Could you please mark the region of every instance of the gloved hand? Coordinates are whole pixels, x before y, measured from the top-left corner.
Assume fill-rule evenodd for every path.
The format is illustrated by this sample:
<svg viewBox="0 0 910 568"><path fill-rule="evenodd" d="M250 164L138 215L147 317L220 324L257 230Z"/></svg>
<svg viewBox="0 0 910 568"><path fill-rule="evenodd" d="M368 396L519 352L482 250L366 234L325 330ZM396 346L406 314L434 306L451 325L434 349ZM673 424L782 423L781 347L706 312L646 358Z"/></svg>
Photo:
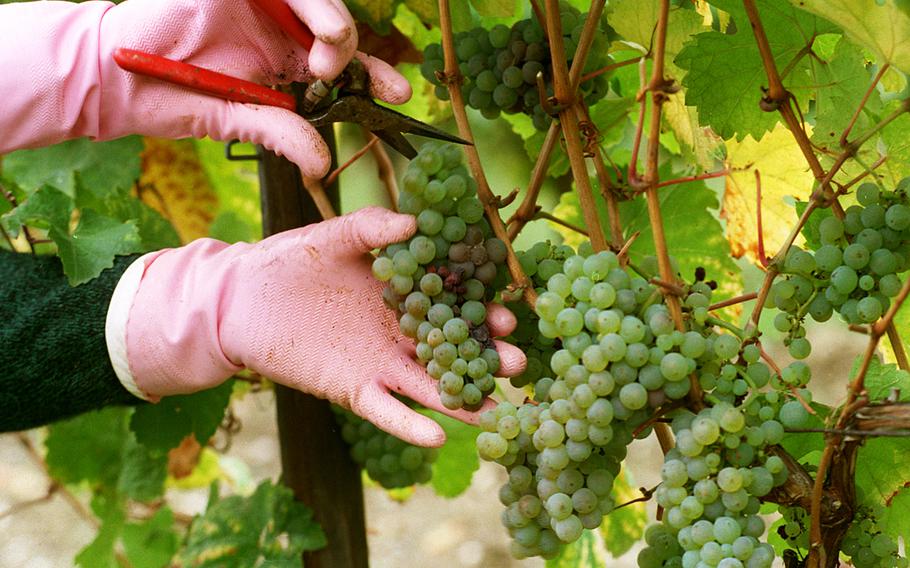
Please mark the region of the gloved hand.
<svg viewBox="0 0 910 568"><path fill-rule="evenodd" d="M446 438L438 424L412 410L389 393L399 393L424 405L469 422L479 415L465 411L449 411L440 404L435 382L413 358L414 342L400 333L396 317L381 300L382 284L372 276L370 250L408 239L416 230L415 218L379 208L369 208L322 223L276 235L257 244L228 244L205 238L185 247L153 253L137 261L122 278L110 310L116 310L122 287L129 288L130 270L144 270L129 311L125 343L131 381L149 399L215 387L244 366L276 382L340 404L400 438L422 446L440 446ZM502 362L501 375L510 376L522 372L527 362L522 352L510 344L496 342ZM491 306L487 321L495 336L510 334L516 323L514 315L502 306ZM108 341L119 332L108 327Z"/></svg>
<svg viewBox="0 0 910 568"><path fill-rule="evenodd" d="M323 140L304 119L285 109L227 102L154 79L136 76L120 69L111 57L117 47L131 48L182 61L266 85L334 78L354 55L364 62L370 74L372 91L375 97L394 104L406 101L412 94L408 82L384 62L356 52L357 36L353 21L341 0L286 0L317 38L310 53L290 39L266 16L246 0L130 0L116 6L107 2L32 2L0 6L0 132L0 153L20 148L48 145L70 138L89 136L103 140L135 134L172 138L208 136L218 140L238 139L262 144L297 163L308 177L322 177L329 167L329 152Z"/></svg>

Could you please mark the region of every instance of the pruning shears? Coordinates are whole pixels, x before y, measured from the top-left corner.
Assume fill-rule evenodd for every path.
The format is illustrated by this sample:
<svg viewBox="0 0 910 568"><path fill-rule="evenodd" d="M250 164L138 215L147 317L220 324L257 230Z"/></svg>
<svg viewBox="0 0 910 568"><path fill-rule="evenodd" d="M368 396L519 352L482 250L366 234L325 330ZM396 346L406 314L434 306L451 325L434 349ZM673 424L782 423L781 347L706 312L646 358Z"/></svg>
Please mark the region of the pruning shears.
<svg viewBox="0 0 910 568"><path fill-rule="evenodd" d="M367 70L354 58L333 84L317 81L309 85L299 113L317 128L327 126L337 122L348 122L360 124L400 153L411 160L418 153L402 134L407 133L460 144L471 143L425 123L376 103L369 94L369 79ZM179 61L131 49L117 48L112 56L123 70L165 81L230 101L280 107L294 112L298 111L295 96L259 84ZM297 17L283 0L250 0L270 17L297 43L310 50L315 40L314 34ZM327 101L335 86L339 87L335 99Z"/></svg>

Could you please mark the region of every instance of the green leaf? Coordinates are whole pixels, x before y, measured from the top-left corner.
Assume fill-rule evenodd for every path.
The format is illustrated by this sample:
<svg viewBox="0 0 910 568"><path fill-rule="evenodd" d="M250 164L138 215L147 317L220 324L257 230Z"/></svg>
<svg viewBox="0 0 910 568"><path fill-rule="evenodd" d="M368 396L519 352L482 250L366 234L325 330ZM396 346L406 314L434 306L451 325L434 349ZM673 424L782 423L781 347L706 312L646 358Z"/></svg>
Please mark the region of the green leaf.
<svg viewBox="0 0 910 568"><path fill-rule="evenodd" d="M839 140L853 113L865 95L872 80L871 69L866 66L866 61L862 53L854 44L842 39L836 45L832 60L826 62L813 58L811 68L813 84L825 87L818 89L815 104L815 125L812 132L812 141L840 152ZM872 126L882 106L879 91L873 91L863 108L853 129L854 134L862 133Z"/></svg>
<svg viewBox="0 0 910 568"><path fill-rule="evenodd" d="M802 9L817 15L842 28L853 41L873 51L899 69L906 73L910 73L910 18L907 13L896 6L897 2L881 2L877 0L789 0L795 5Z"/></svg>
<svg viewBox="0 0 910 568"><path fill-rule="evenodd" d="M381 34L387 32L389 28L389 24L395 14L395 10L398 0L348 0L345 4L354 16L356 20L364 22Z"/></svg>
<svg viewBox="0 0 910 568"><path fill-rule="evenodd" d="M70 419L52 424L49 428L45 444L47 451L46 461L51 475L55 480L69 484L83 482L110 484L116 482L119 471L123 449L128 437L127 420L127 409L111 407L102 410L86 413Z"/></svg>
<svg viewBox="0 0 910 568"><path fill-rule="evenodd" d="M819 227L822 220L833 215L830 208L816 208L810 215L801 232L806 241L807 245L815 251L822 246ZM801 217L807 206L807 203L802 201L795 201L796 216Z"/></svg>
<svg viewBox="0 0 910 568"><path fill-rule="evenodd" d="M133 568L164 568L170 565L171 560L178 549L178 537L174 530L174 517L172 511L166 506L158 510L153 517L142 523L130 523L123 526L121 536L126 556Z"/></svg>
<svg viewBox="0 0 910 568"><path fill-rule="evenodd" d="M724 139L736 138L741 140L749 134L758 139L778 122L777 113L763 112L759 107L763 86L767 86L767 79L751 28L739 2L714 2L720 8L731 12L736 23L736 33L731 34L714 31L697 34L682 50L675 59L675 64L687 72L681 83L686 89L685 104L697 107L703 125L709 125ZM759 9L772 53L780 69L787 67L799 52L819 34L834 28L789 5L786 0L767 0L759 3ZM803 81L809 64L803 57L791 71L786 84L790 88L793 81ZM791 89L801 108L807 108L808 99L806 91Z"/></svg>
<svg viewBox="0 0 910 568"><path fill-rule="evenodd" d="M633 545L642 539L647 521L646 507L644 502L639 502L615 510L605 516L599 531L604 540L607 549L614 557L618 557L629 551ZM629 482L627 474L624 470L614 483L613 498L616 504L621 504L641 496L640 492L633 489Z"/></svg>
<svg viewBox="0 0 910 568"><path fill-rule="evenodd" d="M162 496L164 489L164 483L167 476L167 467L168 461L167 454L157 454L150 452L147 447L138 443L132 435L124 446L122 462L117 483L117 489L122 495L138 501L150 501Z"/></svg>
<svg viewBox="0 0 910 568"><path fill-rule="evenodd" d="M64 271L72 285L78 285L88 281L100 274L104 269L112 267L115 256L141 251L141 243L137 226L134 221L122 222L99 214L90 209L85 209L82 213L79 223L72 235L55 225L50 228L49 235L58 247L58 254L62 262Z"/></svg>
<svg viewBox="0 0 910 568"><path fill-rule="evenodd" d="M438 24L439 20L438 2L434 0L404 0L404 5L411 11L418 16L423 23L428 24Z"/></svg>
<svg viewBox="0 0 910 568"><path fill-rule="evenodd" d="M250 497L231 496L211 504L205 513L194 520L187 536L186 548L179 554L183 563L194 567L245 568L252 566L267 566L277 568L299 568L302 551L319 549L326 545L326 538L321 528L313 519L312 511L304 505L295 501L291 489L264 481Z"/></svg>
<svg viewBox="0 0 910 568"><path fill-rule="evenodd" d="M883 364L876 358L872 358L864 383L869 395L870 400L874 401L887 399L891 394L894 388L900 391L899 401L910 401L910 373L902 370L894 364ZM856 373L856 365L851 373L851 377Z"/></svg>
<svg viewBox="0 0 910 568"><path fill-rule="evenodd" d="M250 242L256 240L257 236L253 232L252 228L247 224L245 220L235 213L231 211L225 211L217 216L212 223L209 231L211 237L220 240L230 243L234 243L242 241Z"/></svg>
<svg viewBox="0 0 910 568"><path fill-rule="evenodd" d="M135 433L137 441L153 452L162 453L174 448L188 435L194 433L200 444L205 445L214 433L221 422L231 394L233 381L227 381L220 386L193 394L165 397L159 403L137 407L129 424L130 429Z"/></svg>
<svg viewBox="0 0 910 568"><path fill-rule="evenodd" d="M862 493L865 503L873 505L886 505L907 483L906 471L910 471L910 440L903 438L869 438L859 450L855 474L856 486ZM865 384L873 400L887 397L893 387L902 389L901 401L910 400L910 373L900 370L894 365L881 363L873 357L866 375ZM858 357L851 372L851 377L855 375L859 364Z"/></svg>
<svg viewBox="0 0 910 568"><path fill-rule="evenodd" d="M83 185L99 195L103 195L128 190L138 178L140 173L140 156L143 146L141 137L132 136L107 142L94 142L86 138L82 138L39 149L17 151L5 156L3 165L4 175L26 191L30 193L45 185L50 185L62 191L71 197L75 197L77 175Z"/></svg>
<svg viewBox="0 0 910 568"><path fill-rule="evenodd" d="M887 533L895 537L901 537L905 539L905 545L910 534L910 489L904 488L897 493L890 501L881 513L879 517L879 526Z"/></svg>
<svg viewBox="0 0 910 568"><path fill-rule="evenodd" d="M218 214L225 212L233 212L249 224L254 235L262 234L258 168L255 161L228 161L225 157L224 144L210 139L193 140L201 166L217 196L219 205ZM255 150L255 146L243 144L235 146L234 152L251 155Z"/></svg>
<svg viewBox="0 0 910 568"><path fill-rule="evenodd" d="M516 0L471 0L471 5L481 17L509 17L515 14L517 4Z"/></svg>
<svg viewBox="0 0 910 568"><path fill-rule="evenodd" d="M475 442L478 432L477 428L439 413L427 410L426 414L432 418L442 426L447 436L447 441L440 451L437 460L432 466L433 473L431 484L434 490L438 495L449 498L457 496L464 492L470 486L474 472L479 468L479 460L475 447Z"/></svg>
<svg viewBox="0 0 910 568"><path fill-rule="evenodd" d="M116 560L114 548L125 520L125 513L122 502L114 496L107 493L98 493L93 497L91 505L92 510L101 522L98 532L94 540L79 552L75 558L76 565L85 568L119 568L120 564Z"/></svg>
<svg viewBox="0 0 910 568"><path fill-rule="evenodd" d="M53 225L66 232L74 206L73 198L51 186L42 186L33 193L17 207L3 216L2 221L3 228L13 236L18 235L21 226L30 226L42 229L49 229Z"/></svg>
<svg viewBox="0 0 910 568"><path fill-rule="evenodd" d="M579 539L570 544L563 546L556 557L546 562L546 568L597 568L609 565L608 559L593 532L585 531Z"/></svg>

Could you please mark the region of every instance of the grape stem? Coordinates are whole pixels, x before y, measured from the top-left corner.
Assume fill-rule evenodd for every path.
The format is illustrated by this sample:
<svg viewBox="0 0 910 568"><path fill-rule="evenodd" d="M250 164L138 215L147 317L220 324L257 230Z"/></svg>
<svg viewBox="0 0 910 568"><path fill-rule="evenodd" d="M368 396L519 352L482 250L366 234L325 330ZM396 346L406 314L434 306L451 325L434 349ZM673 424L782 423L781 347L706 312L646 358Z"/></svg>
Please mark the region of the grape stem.
<svg viewBox="0 0 910 568"><path fill-rule="evenodd" d="M636 503L646 502L650 500L660 485L658 485L648 489L642 487L638 489L642 494L642 496L634 499L632 499L614 507L613 511L626 507L630 506Z"/></svg>
<svg viewBox="0 0 910 568"><path fill-rule="evenodd" d="M20 228L22 233L25 237L27 243L29 247L31 254L36 254L34 246L36 242L27 226L22 225ZM8 190L0 183L0 194L11 204L14 209L18 206L18 201L12 192ZM7 240L12 248L12 243L7 235Z"/></svg>
<svg viewBox="0 0 910 568"><path fill-rule="evenodd" d="M325 186L322 179L316 178L308 178L302 175L303 184L309 193L317 207L320 214L324 220L330 219L336 217L337 215L325 191Z"/></svg>
<svg viewBox="0 0 910 568"><path fill-rule="evenodd" d="M524 301L533 309L537 295L528 277L523 271L515 253L505 226L500 216L496 201L484 173L470 127L460 86L462 81L457 62L454 44L454 37L448 0L439 0L440 25L445 64L443 78L450 96L451 105L458 129L460 137L473 143L464 148L472 174L478 185L478 195L495 236L505 243L507 251L507 264L515 288L521 290Z"/></svg>
<svg viewBox="0 0 910 568"><path fill-rule="evenodd" d="M589 234L585 229L563 220L543 210L539 210L534 214L534 219L544 219L555 223L587 237Z"/></svg>
<svg viewBox="0 0 910 568"><path fill-rule="evenodd" d="M538 208L537 200L548 170L552 153L560 134L560 125L554 120L549 127L543 144L532 171L526 194L518 208L507 222L509 239L514 240L526 224L533 219Z"/></svg>
<svg viewBox="0 0 910 568"><path fill-rule="evenodd" d="M579 126L578 118L573 107L578 104L576 92L578 79L580 76L604 8L605 0L593 0L573 59L572 70L568 69L562 32L558 0L546 0L546 31L550 50L556 105L559 110L559 120L566 145L566 150L585 222L594 251L607 250L610 244L603 233L597 212L592 189L586 167Z"/></svg>
<svg viewBox="0 0 910 568"><path fill-rule="evenodd" d="M589 145L592 151L592 159L600 188L601 194L607 204L608 220L610 228L610 240L615 249L623 240L619 207L619 195L608 174L602 150L595 137L594 143ZM582 103L578 106L579 119L592 124L587 106Z"/></svg>
<svg viewBox="0 0 910 568"><path fill-rule="evenodd" d="M713 304L708 307L708 311L715 311L724 308L742 303L756 299L758 295L755 291L750 293L744 294Z"/></svg>
<svg viewBox="0 0 910 568"><path fill-rule="evenodd" d="M598 76L620 68L640 62L646 56L641 56L610 64L588 73L581 76L580 81L585 82Z"/></svg>
<svg viewBox="0 0 910 568"><path fill-rule="evenodd" d="M855 125L859 117L869 98L884 75L891 65L887 62L882 65L865 93L851 119L840 137L839 142L842 148L848 146L848 137L852 129Z"/></svg>
<svg viewBox="0 0 910 568"><path fill-rule="evenodd" d="M371 137L366 145L365 145L357 151L344 163L339 166L325 178L324 185L331 186L337 179L340 174L368 152L370 151L373 146L377 144L379 140L376 136L371 134Z"/></svg>
<svg viewBox="0 0 910 568"><path fill-rule="evenodd" d="M391 204L391 209L397 211L399 192L395 171L390 157L383 144L373 144L370 148L373 157L376 163L378 177L383 182ZM365 135L368 131L364 128Z"/></svg>

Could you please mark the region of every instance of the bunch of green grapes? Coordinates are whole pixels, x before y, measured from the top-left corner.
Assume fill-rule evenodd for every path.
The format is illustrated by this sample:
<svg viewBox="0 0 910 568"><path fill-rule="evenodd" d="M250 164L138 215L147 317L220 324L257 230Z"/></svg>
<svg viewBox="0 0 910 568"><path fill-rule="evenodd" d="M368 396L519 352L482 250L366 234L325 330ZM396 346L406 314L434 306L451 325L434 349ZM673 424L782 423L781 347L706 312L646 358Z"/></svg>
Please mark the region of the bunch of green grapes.
<svg viewBox="0 0 910 568"><path fill-rule="evenodd" d="M417 157L409 165L403 179L399 210L416 216L418 231L409 241L388 246L374 261L372 269L375 278L388 283L383 292L384 301L400 314L399 326L402 334L415 340L417 358L437 381L442 404L449 409L480 407L483 397L495 389L494 374L499 370L500 362L486 325L486 302L494 297L495 283L506 279L505 266L507 247L501 240L493 238L481 204L476 195L476 185L463 164L461 150L455 146L431 143L423 145Z"/></svg>
<svg viewBox="0 0 910 568"><path fill-rule="evenodd" d="M349 446L351 458L366 471L369 477L387 489L401 488L429 482L432 476L432 465L438 454L437 449L417 447L381 430L371 423L346 410L333 406L336 420L342 429L342 437Z"/></svg>
<svg viewBox="0 0 910 568"><path fill-rule="evenodd" d="M575 541L585 529L596 528L613 508L612 483L633 437L649 433L647 421L659 407L687 396L695 376L718 402L734 410L733 403L756 385L763 387L771 381L771 372L759 362L760 348L749 345L745 361L733 366L743 348L738 338L717 332L706 314L713 289L703 281L690 286L684 302L688 331L677 330L660 292L644 278L624 270L613 252L569 256L563 261L561 270L550 275L535 307L538 329L541 336L560 340L561 346L549 360L553 376L539 379L535 387L539 404L527 403L518 408L506 403L483 416L477 446L482 458L498 462L509 470L509 480L499 493L506 510L502 518L513 539L513 553L519 557L535 555L549 557L557 553L560 544ZM754 458L746 444L733 444L735 436L729 435L724 457L746 468ZM767 441L763 431L749 432L754 443L777 443L784 430L770 428ZM700 452L704 448L682 434L681 444ZM769 420L778 415L776 406Z"/></svg>
<svg viewBox="0 0 910 568"><path fill-rule="evenodd" d="M827 321L835 310L850 324L871 323L879 319L888 309L892 298L898 294L902 286L899 274L910 268L910 202L907 191L910 186L910 178L906 178L894 191L881 191L878 186L868 183L860 185L857 191L858 204L847 208L844 220L833 216L824 218L818 226L821 247L811 252L793 246L785 259L783 270L785 277L773 285L767 307L778 307L782 312L773 320L777 329L788 334L787 342L792 356L799 359L808 356L810 349L802 324L807 314L817 321Z"/></svg>
<svg viewBox="0 0 910 568"><path fill-rule="evenodd" d="M518 21L510 28L500 24L488 30L481 27L455 35L455 49L461 73L464 77L463 92L468 105L478 110L487 118L496 118L501 113L524 113L531 116L536 129L546 130L551 119L542 109L537 84L537 75L541 73L551 97L552 87L550 49L543 29L535 18ZM587 16L568 4L561 4L560 11L566 57L571 63ZM444 69L442 46L438 44L431 44L425 50L421 72L426 79L436 86L436 97L442 100L448 100L448 93L438 76ZM612 61L608 53L608 39L605 29L599 25L585 65L585 73L607 66ZM607 75L600 75L580 85L580 91L586 102L592 104L606 95L608 88Z"/></svg>
<svg viewBox="0 0 910 568"><path fill-rule="evenodd" d="M811 394L804 387L810 379L808 366L798 360L774 376L760 359L760 348L753 343L740 347L738 340L726 335L716 337L713 347L717 358L702 365L696 370L710 406L695 414L685 409L673 415L672 427L676 437L676 447L666 455L661 484L656 493L657 501L666 511L659 537L639 554L639 568L714 566L728 568L770 568L775 557L773 547L759 541L766 528L759 514L760 499L788 479L785 464L772 449L782 441L787 428L802 428L808 425ZM786 523L788 534L799 535L801 524Z"/></svg>
<svg viewBox="0 0 910 568"><path fill-rule="evenodd" d="M524 301L506 301L506 305L516 316L518 322L515 331L505 340L521 349L527 357L527 366L524 372L509 379L514 387L535 386L539 379L553 376L549 363L553 354L562 347L559 338L544 338L538 331L538 316ZM538 294L546 291L546 284L549 277L561 271L564 260L576 253L571 247L564 245L556 246L547 241L537 243L529 250L516 253L523 270L528 277Z"/></svg>
<svg viewBox="0 0 910 568"><path fill-rule="evenodd" d="M856 568L907 568L910 564L910 560L904 556L900 556L898 543L895 538L881 531L872 511L864 507L857 513L842 542L841 548L842 552L851 558L852 565Z"/></svg>

